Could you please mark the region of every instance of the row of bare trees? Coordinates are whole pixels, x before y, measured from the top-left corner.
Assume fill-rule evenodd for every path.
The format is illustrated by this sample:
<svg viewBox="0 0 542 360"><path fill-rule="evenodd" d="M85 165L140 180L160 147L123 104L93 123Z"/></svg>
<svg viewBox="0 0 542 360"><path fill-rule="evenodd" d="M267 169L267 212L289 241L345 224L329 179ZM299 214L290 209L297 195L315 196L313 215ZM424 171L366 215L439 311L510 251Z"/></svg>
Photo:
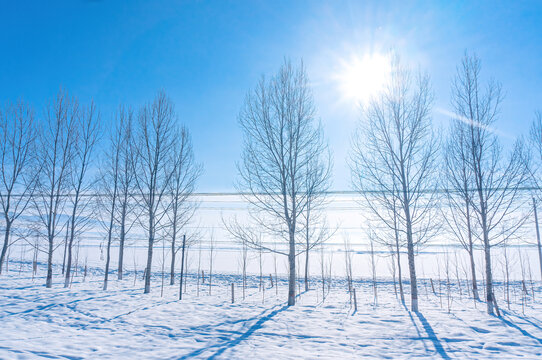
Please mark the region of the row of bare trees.
<svg viewBox="0 0 542 360"><path fill-rule="evenodd" d="M43 117L36 121L32 108L22 101L7 105L0 113L0 134L2 138L0 199L5 226L4 242L0 259L0 272L14 231L13 223L26 212L30 225L17 227L16 239L29 240L27 231L34 230L48 242L46 248L37 248L47 253L47 267L46 286L51 288L53 280L53 254L59 246L64 245L63 273L65 278L64 286L69 287L72 276L74 243L93 226L92 219L97 219L106 231L105 247L106 253L105 271L103 289L107 289L111 263L111 246L113 241L119 242L118 279L123 277L124 250L128 233L136 223L145 230L148 248L145 276L145 293L149 293L152 270L153 250L158 241L171 243L171 283L175 274L175 256L180 248L177 239L193 216L197 203L188 199L193 192L202 168L194 159L191 140L187 128L178 125L178 119L172 101L161 91L153 101L141 107L137 113L124 106L119 107L107 131L102 125L98 111L94 103L83 105L61 90L55 100L47 105ZM103 145L104 152L98 153L98 145Z"/></svg>
<svg viewBox="0 0 542 360"><path fill-rule="evenodd" d="M404 302L401 262L401 249L406 247L410 280L411 309L418 312L418 295L416 272L416 255L420 247L437 234L447 234L462 245L469 254L474 298L479 298L473 252L479 244L484 251L487 312L493 314L496 306L493 293L491 248L518 234L530 213L524 213L525 198L520 196L521 189L531 186L537 172L531 165L529 149L522 139L517 139L508 156L504 153L495 124L499 116L502 99L501 86L495 81L482 84L480 60L467 52L458 67L452 86L450 126L445 139L437 134L432 124L433 96L429 76L419 71L413 73L395 57L392 62L392 72L387 86L363 108L361 124L353 137L350 161L354 188L363 196L362 204L371 228L372 238L393 250L397 265L401 298ZM240 177L238 188L253 207L249 219L253 226L241 225L236 220L223 222L230 234L245 246L288 256L289 284L288 305L295 305L295 257L305 253L308 268L309 250L329 238L329 232L316 230L326 221L318 210L322 208L330 182L331 161L316 114L306 73L302 63L297 67L286 61L275 76L260 81L254 90L249 92L239 116L239 122L244 134L244 148L241 161L238 166ZM532 138L538 150L542 149L542 120L539 115L532 131ZM279 251L261 238L285 239L288 251Z"/></svg>
<svg viewBox="0 0 542 360"><path fill-rule="evenodd" d="M481 67L478 57L466 53L452 83L450 127L445 139L437 135L432 124L433 95L428 74L411 71L394 57L389 84L363 108L361 124L353 137L350 163L354 188L360 192L372 239L393 249L398 271L400 293L403 301L401 254L406 247L410 280L411 309L418 312L416 257L418 249L437 234L447 233L461 244L469 254L474 298L479 297L473 252L478 245L484 250L487 312L493 313L496 306L493 292L491 248L518 234L530 213L522 212L525 199L519 195L523 187L537 184L539 173L523 140L517 140L506 157L495 127L502 101L501 86L493 81L483 84L480 75ZM38 230L47 241L48 266L47 287L52 285L52 260L55 249L64 243L66 265L65 286L69 285L74 241L89 227L92 212L107 232L104 290L107 286L110 269L112 241L119 240L118 279L122 278L124 246L131 228L136 224L146 232L147 260L145 275L145 293L150 292L153 252L157 242L169 240L171 247L171 284L174 280L176 253L187 246L185 236L179 245L178 237L193 216L197 204L189 200L202 167L194 159L188 130L179 126L173 104L163 92L137 111L120 106L107 137L102 140L99 114L94 104L83 106L61 91L55 100L46 108L41 127L36 126L32 109L22 102L7 106L1 114L2 160L2 188L0 192L5 225L5 238L0 259L0 270L15 222L26 211L32 209L39 220ZM305 68L285 61L275 76L261 79L247 95L238 120L244 135L237 188L252 207L247 222L240 223L236 218L223 220L226 230L244 246L286 256L288 260L288 305L295 305L296 256L305 254L305 290L309 287L309 252L333 236L323 213L332 170L331 156L318 118ZM538 150L542 162L542 117L538 115L531 132L532 147ZM96 156L97 143L106 143L103 156ZM98 162L98 174L90 174ZM277 240L281 240L287 245L276 247Z"/></svg>
<svg viewBox="0 0 542 360"><path fill-rule="evenodd" d="M393 72L388 87L372 101L364 112L366 121L354 139L354 149L351 161L355 187L365 195L367 205L377 222L384 225L381 237L382 242L397 249L406 241L410 279L412 311L418 311L415 259L416 248L439 232L447 233L464 247L470 257L473 297L478 298L474 252L476 242L480 244L484 252L487 313L493 314L496 306L493 292L491 248L516 235L529 215L521 211L525 206L525 197L520 198L520 190L531 185L530 156L523 139L516 140L508 156L504 153L495 124L498 118L502 100L501 87L497 82L482 83L480 61L476 56L466 53L452 83L451 112L446 113L452 118L446 139L442 142L431 128L432 94L427 76L419 73L414 76L397 62L393 64ZM400 274L400 252L397 250L397 262ZM448 206L438 206L442 202Z"/></svg>

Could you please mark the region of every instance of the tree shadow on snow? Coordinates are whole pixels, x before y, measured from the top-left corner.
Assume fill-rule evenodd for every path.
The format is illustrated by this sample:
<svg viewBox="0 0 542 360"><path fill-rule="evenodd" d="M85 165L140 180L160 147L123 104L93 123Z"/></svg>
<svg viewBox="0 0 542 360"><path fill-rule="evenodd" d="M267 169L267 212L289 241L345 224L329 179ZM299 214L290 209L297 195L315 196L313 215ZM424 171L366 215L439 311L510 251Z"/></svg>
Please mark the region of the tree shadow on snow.
<svg viewBox="0 0 542 360"><path fill-rule="evenodd" d="M498 319L508 326L517 330L523 334L525 336L537 341L538 343L542 344L542 339L539 338L533 335L512 322L503 316L499 317L495 317ZM539 327L537 326L533 324L534 326Z"/></svg>
<svg viewBox="0 0 542 360"><path fill-rule="evenodd" d="M208 359L213 359L221 355L225 351L236 346L243 341L247 339L256 331L262 328L264 323L271 319L279 313L289 308L285 305L275 310L270 312L266 315L261 317L245 332L236 338L228 340L219 344L208 346L201 348L179 358L179 360L187 359L196 356L200 355L204 352L213 348L219 348L215 353L208 357ZM247 319L248 322L251 319Z"/></svg>
<svg viewBox="0 0 542 360"><path fill-rule="evenodd" d="M433 329L429 323L423 315L419 312L416 313L416 314L423 326L429 338L432 342L435 348L435 349L443 359L450 359L442 345L440 341L436 335Z"/></svg>
<svg viewBox="0 0 542 360"><path fill-rule="evenodd" d="M422 325L426 333L428 338L432 343L437 353L444 359L450 359L450 358L443 347L440 341L436 335L433 329L427 320L423 315L423 314L419 312L415 312L415 313ZM419 338L423 340L417 325L412 315L412 312L403 304L404 307L411 319L411 320L415 327ZM428 350L427 348L424 342L424 347Z"/></svg>

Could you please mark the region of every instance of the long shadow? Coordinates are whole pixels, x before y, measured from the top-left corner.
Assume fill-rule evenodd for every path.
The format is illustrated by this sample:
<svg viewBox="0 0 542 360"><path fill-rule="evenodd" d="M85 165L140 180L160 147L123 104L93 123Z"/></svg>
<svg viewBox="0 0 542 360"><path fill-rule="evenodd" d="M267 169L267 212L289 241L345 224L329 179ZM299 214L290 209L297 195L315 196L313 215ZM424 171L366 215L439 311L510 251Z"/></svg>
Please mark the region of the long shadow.
<svg viewBox="0 0 542 360"><path fill-rule="evenodd" d="M538 338L531 334L527 331L521 328L517 325L508 320L503 317L497 317L495 318L499 319L508 326L513 328L521 332L523 335L533 339L537 341L541 344L542 344L542 339Z"/></svg>
<svg viewBox="0 0 542 360"><path fill-rule="evenodd" d="M238 337L224 342L220 344L208 346L201 348L179 358L179 360L187 359L201 354L211 348L219 348L214 354L208 357L208 359L213 359L220 355L225 351L236 346L243 341L247 339L256 331L262 328L263 324L267 321L271 319L279 313L287 309L289 307L285 305L273 311L262 317L255 323L245 332Z"/></svg>
<svg viewBox="0 0 542 360"><path fill-rule="evenodd" d="M542 331L542 327L538 324L534 322L526 317L523 317L519 315L503 310L500 311L504 314L502 315L513 316L514 316L528 323L537 328L537 329Z"/></svg>
<svg viewBox="0 0 542 360"><path fill-rule="evenodd" d="M433 329L429 323L424 316L420 312L416 312L416 314L433 344L436 350L440 356L444 359L450 359L443 347L440 341L436 335Z"/></svg>
<svg viewBox="0 0 542 360"><path fill-rule="evenodd" d="M419 338L421 339L422 337L419 329L417 324L412 316L412 314L408 309L404 303L403 302L403 306L405 310L409 316L416 330L418 337ZM426 350L428 350L427 345L426 347L425 342L422 342L423 345Z"/></svg>

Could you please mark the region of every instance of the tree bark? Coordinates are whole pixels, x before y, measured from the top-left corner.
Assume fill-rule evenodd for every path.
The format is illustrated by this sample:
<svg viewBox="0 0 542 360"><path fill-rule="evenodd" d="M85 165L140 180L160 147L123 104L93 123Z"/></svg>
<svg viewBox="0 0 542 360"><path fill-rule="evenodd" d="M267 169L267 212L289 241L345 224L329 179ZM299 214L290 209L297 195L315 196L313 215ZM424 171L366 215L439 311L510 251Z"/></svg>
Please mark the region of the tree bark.
<svg viewBox="0 0 542 360"><path fill-rule="evenodd" d="M120 232L119 254L118 265L118 280L122 280L123 276L123 268L124 250L126 235L126 198L123 205L122 203L122 208Z"/></svg>
<svg viewBox="0 0 542 360"><path fill-rule="evenodd" d="M475 300L479 300L479 297L477 283L475 266L474 257L474 253L472 235L472 230L470 218L470 208L469 201L467 198L466 203L467 231L468 235L469 247L469 255L471 267L472 278L472 282L473 296ZM465 185L466 191L468 190Z"/></svg>
<svg viewBox="0 0 542 360"><path fill-rule="evenodd" d="M486 267L485 265L486 277L486 288L487 306L487 310L488 314L493 315L494 313L493 290L491 261L490 248L489 237L487 233L486 226L486 217L483 210L482 213L482 226L484 229L483 239L484 243L484 248Z"/></svg>
<svg viewBox="0 0 542 360"><path fill-rule="evenodd" d="M542 279L542 247L540 237L539 223L538 220L536 202L535 198L533 196L532 201L533 199L533 204L535 221L537 240L537 246L539 258L541 277Z"/></svg>
<svg viewBox="0 0 542 360"><path fill-rule="evenodd" d="M308 248L307 248L306 253L305 270L305 275L304 273L305 281L305 291L307 291L309 290L308 279L308 272L309 256L309 252ZM307 243L307 247L309 246L308 241Z"/></svg>
<svg viewBox="0 0 542 360"><path fill-rule="evenodd" d="M290 229L289 250L288 258L289 264L289 273L288 296L288 306L292 306L295 305L295 289L296 275L295 252L295 236L294 232Z"/></svg>
<svg viewBox="0 0 542 360"><path fill-rule="evenodd" d="M2 274L2 271L3 265L7 251L9 245L9 241L11 228L12 223L6 217L6 223L4 241L2 248L2 250L0 256L0 274Z"/></svg>
<svg viewBox="0 0 542 360"><path fill-rule="evenodd" d="M107 290L108 282L108 278L110 263L110 257L111 259L110 252L114 220L115 209L117 194L117 180L116 178L117 174L115 174L115 180L113 196L111 208L110 220L108 232L107 248L106 255L106 260L104 280L103 290ZM119 278L122 279L122 275L120 275Z"/></svg>
<svg viewBox="0 0 542 360"><path fill-rule="evenodd" d="M151 270L152 266L153 247L154 239L154 220L152 212L149 216L149 228L148 251L147 262L144 291L145 294L150 293Z"/></svg>
<svg viewBox="0 0 542 360"><path fill-rule="evenodd" d="M108 282L108 278L110 263L110 257L111 237L111 231L109 231L108 238L106 254L106 261L105 270L104 281L103 290L107 290Z"/></svg>
<svg viewBox="0 0 542 360"><path fill-rule="evenodd" d="M48 260L47 269L46 284L46 288L51 288L52 286L52 260L54 247L53 249L53 243L54 239L52 235L48 235Z"/></svg>
<svg viewBox="0 0 542 360"><path fill-rule="evenodd" d="M71 268L72 260L72 252L73 244L75 233L74 234L75 228L75 219L77 206L77 202L76 202L73 209L71 225L70 232L69 243L68 241L67 264L65 274L65 281L64 288L68 287L70 283ZM78 197L78 193L76 196Z"/></svg>
<svg viewBox="0 0 542 360"><path fill-rule="evenodd" d="M186 240L186 235L183 235L182 251L181 260L181 266L180 283L179 300L182 300L183 287L184 267L185 252Z"/></svg>
<svg viewBox="0 0 542 360"><path fill-rule="evenodd" d="M397 261L398 267L398 280L400 293L400 297L401 301L403 304L405 303L403 286L402 279L402 270L400 257L399 238L398 230L396 229L395 228L396 246Z"/></svg>
<svg viewBox="0 0 542 360"><path fill-rule="evenodd" d="M173 229L172 239L171 250L172 254L171 256L170 277L170 285L174 285L175 269L175 257L176 253L175 249L176 243L177 223L177 219L176 208L174 212ZM184 236L183 238L183 260L184 258ZM182 290L182 282L180 286ZM182 267L184 265L181 265L181 269ZM181 275L181 280L182 278L182 273Z"/></svg>
<svg viewBox="0 0 542 360"><path fill-rule="evenodd" d="M405 218L407 237L407 249L409 269L410 276L411 298L411 310L414 312L418 312L418 303L417 282L415 266L415 259L413 238L412 225L412 221L410 211L410 207L406 185L407 187L407 182L405 177L404 168L401 163L401 172L403 191L403 210L405 214Z"/></svg>

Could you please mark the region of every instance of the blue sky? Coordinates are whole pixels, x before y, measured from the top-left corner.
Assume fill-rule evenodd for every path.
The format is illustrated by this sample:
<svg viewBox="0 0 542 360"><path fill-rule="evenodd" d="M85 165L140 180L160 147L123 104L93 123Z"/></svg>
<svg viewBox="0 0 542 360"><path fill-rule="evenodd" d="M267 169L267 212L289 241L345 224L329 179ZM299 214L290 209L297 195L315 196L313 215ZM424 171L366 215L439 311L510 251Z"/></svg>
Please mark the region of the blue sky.
<svg viewBox="0 0 542 360"><path fill-rule="evenodd" d="M63 87L84 102L94 99L105 122L110 121L116 107L121 103L137 107L151 99L162 88L174 101L180 121L188 126L193 138L195 155L205 166L198 187L199 191L231 191L236 174L235 164L241 152L241 134L237 124L237 116L245 95L262 74L273 74L285 57L304 60L312 83L317 108L334 156L334 189L350 189L350 176L346 162L350 137L359 116L356 102L345 100L334 75L340 70L340 64L356 54L397 52L405 62L428 72L432 79L436 109L449 110L450 81L465 50L476 52L482 60L484 75L501 81L506 95L497 127L504 134L503 141L527 133L534 111L542 108L542 2L396 1L110 1L3 1L0 14L0 102L22 98L33 104L39 117L45 105ZM448 118L435 109L434 116L435 126L446 126Z"/></svg>

